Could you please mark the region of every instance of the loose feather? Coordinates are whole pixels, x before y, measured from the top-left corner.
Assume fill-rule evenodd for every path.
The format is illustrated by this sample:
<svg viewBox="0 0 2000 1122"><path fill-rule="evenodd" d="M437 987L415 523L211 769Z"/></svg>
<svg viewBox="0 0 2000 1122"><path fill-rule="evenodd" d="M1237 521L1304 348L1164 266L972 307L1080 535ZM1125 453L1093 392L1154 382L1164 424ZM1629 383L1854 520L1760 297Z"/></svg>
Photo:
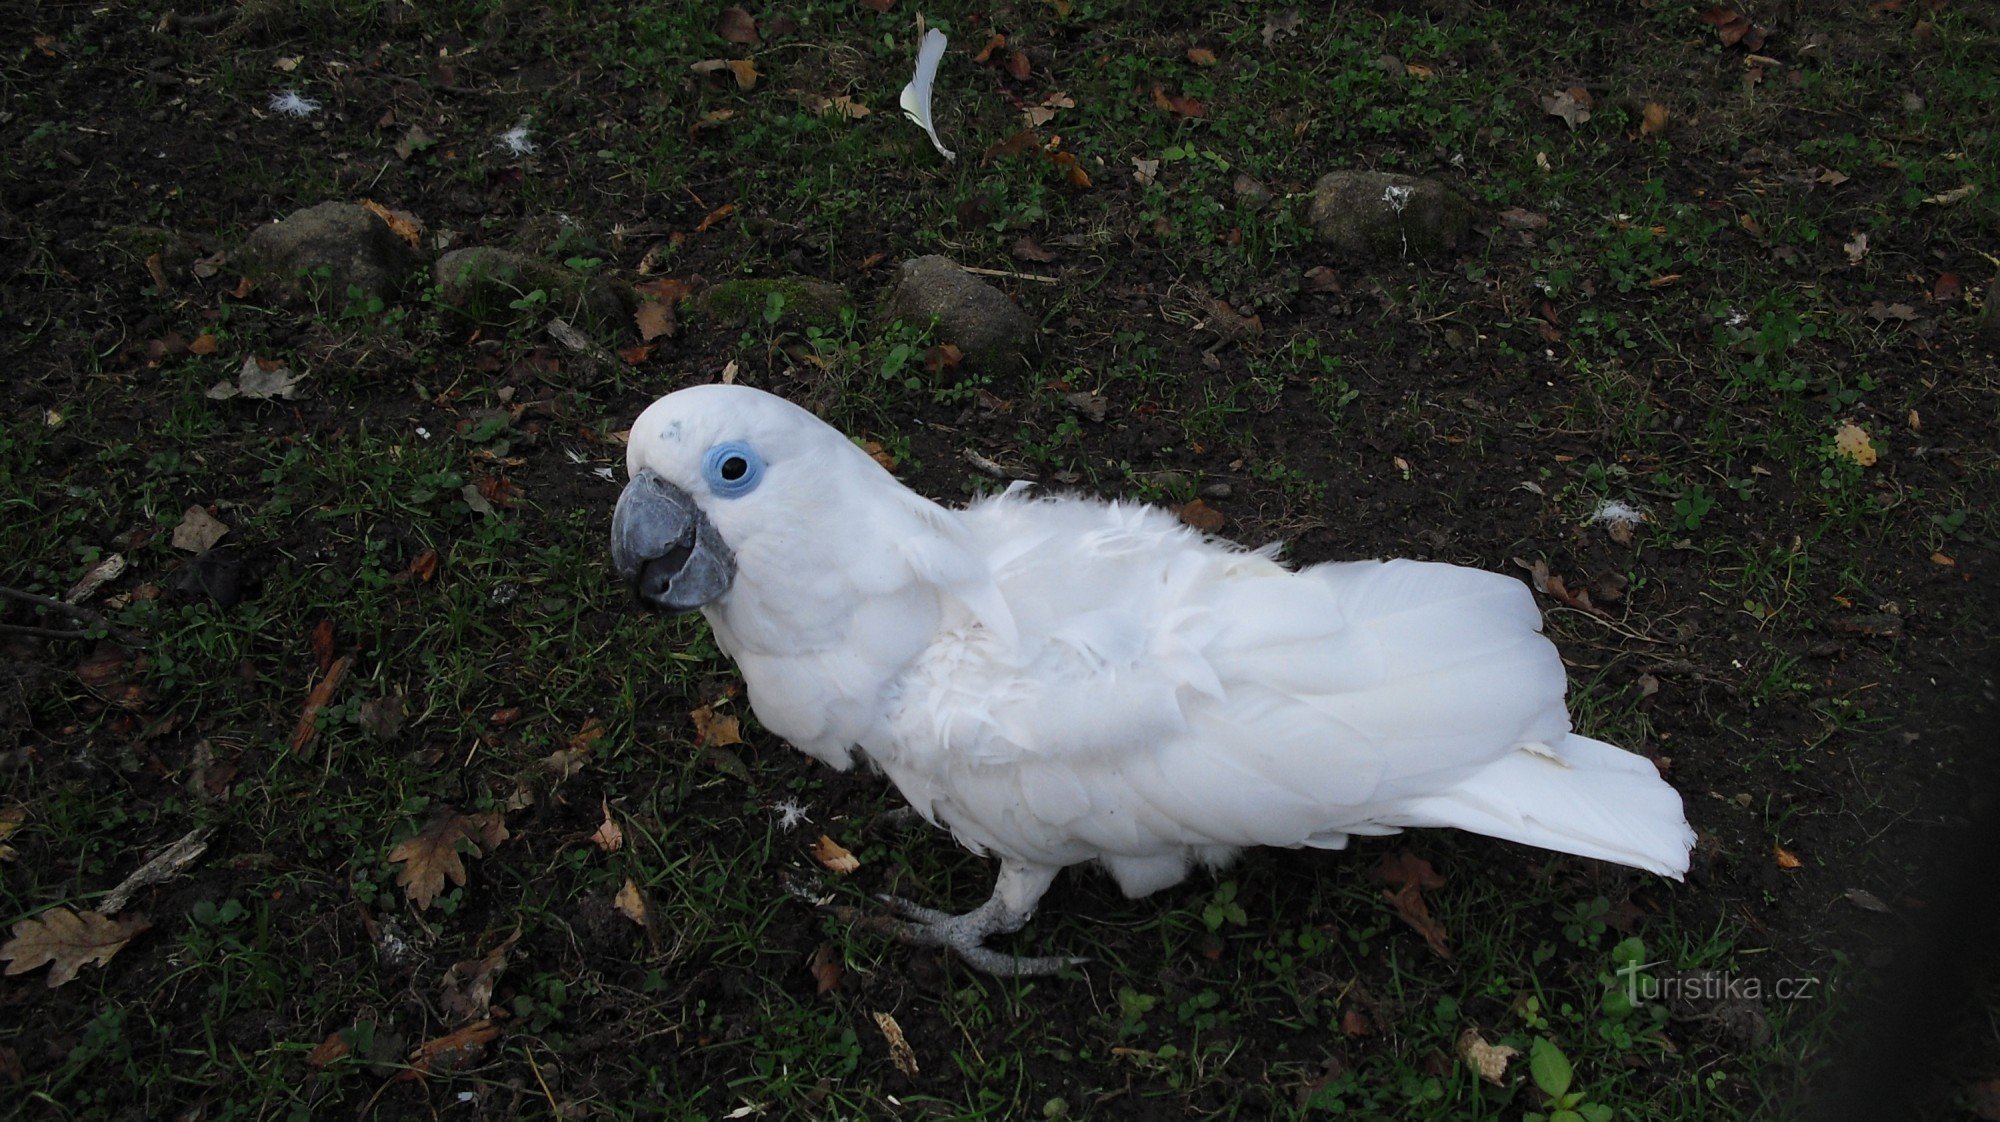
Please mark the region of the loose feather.
<svg viewBox="0 0 2000 1122"><path fill-rule="evenodd" d="M933 123L932 108L934 79L947 46L947 36L933 27L925 35L921 43L914 76L900 93L900 105L906 116L925 131L937 149L947 161L955 161L955 153L944 146Z"/></svg>

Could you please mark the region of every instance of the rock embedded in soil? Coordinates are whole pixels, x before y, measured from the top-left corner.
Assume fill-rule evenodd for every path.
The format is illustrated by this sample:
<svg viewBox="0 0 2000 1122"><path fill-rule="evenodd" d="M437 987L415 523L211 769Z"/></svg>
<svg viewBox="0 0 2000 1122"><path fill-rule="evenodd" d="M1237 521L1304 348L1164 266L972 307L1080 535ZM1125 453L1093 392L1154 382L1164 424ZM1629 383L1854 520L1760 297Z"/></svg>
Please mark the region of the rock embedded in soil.
<svg viewBox="0 0 2000 1122"><path fill-rule="evenodd" d="M958 347L964 368L989 373L1024 368L1034 341L1034 325L1031 319L997 287L979 279L944 256L930 255L904 262L888 305L892 314L918 328L935 321L934 341Z"/></svg>
<svg viewBox="0 0 2000 1122"><path fill-rule="evenodd" d="M439 258L433 271L442 303L480 322L501 323L558 316L592 329L625 325L637 303L631 289L608 279L582 273L543 259L497 247L477 246L452 251Z"/></svg>
<svg viewBox="0 0 2000 1122"><path fill-rule="evenodd" d="M1474 210L1461 196L1436 180L1392 173L1361 171L1335 171L1322 176L1315 186L1306 216L1321 241L1352 257L1392 259L1426 257L1449 252L1463 239L1470 226Z"/></svg>
<svg viewBox="0 0 2000 1122"><path fill-rule="evenodd" d="M361 300L378 299L386 303L399 297L420 260L418 252L395 234L381 218L359 205L330 202L296 212L278 222L256 228L230 258L236 268L285 303L314 305L324 311L345 308L357 289Z"/></svg>

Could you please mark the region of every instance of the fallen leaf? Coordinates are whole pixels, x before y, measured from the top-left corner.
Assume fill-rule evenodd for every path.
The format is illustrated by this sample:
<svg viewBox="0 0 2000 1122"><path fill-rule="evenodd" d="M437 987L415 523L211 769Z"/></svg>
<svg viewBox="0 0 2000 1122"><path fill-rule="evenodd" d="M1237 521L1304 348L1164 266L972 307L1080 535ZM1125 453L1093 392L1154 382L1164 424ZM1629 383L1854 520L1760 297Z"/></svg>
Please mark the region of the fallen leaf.
<svg viewBox="0 0 2000 1122"><path fill-rule="evenodd" d="M310 692L289 742L291 752L298 753L307 749L318 734L317 717L326 706L351 667L354 656L348 655L335 660Z"/></svg>
<svg viewBox="0 0 2000 1122"><path fill-rule="evenodd" d="M219 343L215 335L208 333L204 333L188 344L188 353L200 356L207 356L216 353L219 347Z"/></svg>
<svg viewBox="0 0 2000 1122"><path fill-rule="evenodd" d="M337 1060L351 1053L352 1046L339 1031L329 1035L307 1055L306 1060L309 1066L317 1070L322 1070Z"/></svg>
<svg viewBox="0 0 2000 1122"><path fill-rule="evenodd" d="M613 818L608 808L608 799L601 799L602 821L592 835L590 840L606 853L616 853L624 844L622 829Z"/></svg>
<svg viewBox="0 0 2000 1122"><path fill-rule="evenodd" d="M467 873L458 848L463 842L472 856L479 856L479 848L470 836L473 823L463 815L452 812L439 815L418 832L400 843L390 851L387 861L404 866L397 875L397 883L404 888L407 898L420 909L427 909L441 891L446 880L462 887L467 883Z"/></svg>
<svg viewBox="0 0 2000 1122"><path fill-rule="evenodd" d="M446 1035L421 1044L409 1054L409 1068L397 1074L391 1082L419 1081L431 1074L458 1070L477 1058L487 1044L500 1036L500 1029L490 1021L482 1019Z"/></svg>
<svg viewBox="0 0 2000 1122"><path fill-rule="evenodd" d="M1011 254L1017 259L1042 263L1048 263L1056 260L1056 255L1042 246L1029 235L1021 235L1010 247Z"/></svg>
<svg viewBox="0 0 2000 1122"><path fill-rule="evenodd" d="M1186 53L1186 57L1189 62L1197 66L1206 67L1216 65L1217 57L1213 51L1202 47L1190 47Z"/></svg>
<svg viewBox="0 0 2000 1122"><path fill-rule="evenodd" d="M1878 455L1867 432L1859 426L1850 422L1842 425L1835 435L1835 452L1863 467L1873 466L1878 460Z"/></svg>
<svg viewBox="0 0 2000 1122"><path fill-rule="evenodd" d="M1006 45L1007 41L1006 35L996 33L991 36L980 50L973 56L972 60L975 64L984 65L990 62L995 52Z"/></svg>
<svg viewBox="0 0 2000 1122"><path fill-rule="evenodd" d="M1134 166L1133 178L1140 186L1149 186L1154 182L1158 172L1160 164L1159 159L1147 159L1134 157L1132 161Z"/></svg>
<svg viewBox="0 0 2000 1122"><path fill-rule="evenodd" d="M1342 1013L1341 1027L1343 1034L1349 1037L1359 1037L1372 1034L1375 1030L1373 1023L1364 1010L1350 1007Z"/></svg>
<svg viewBox="0 0 2000 1122"><path fill-rule="evenodd" d="M483 1019L488 1016L493 992L498 980L506 970L508 953L521 937L521 930L516 931L482 957L460 961L449 968L441 982L440 1004L456 1023Z"/></svg>
<svg viewBox="0 0 2000 1122"><path fill-rule="evenodd" d="M22 974L46 964L51 967L45 983L50 990L66 983L85 965L105 966L132 938L152 925L143 915L114 919L97 912L76 913L65 907L55 907L13 924L11 940L0 946L0 958L11 960L5 974L9 976Z"/></svg>
<svg viewBox="0 0 2000 1122"><path fill-rule="evenodd" d="M392 147L399 159L407 162L413 155L435 145L436 141L420 126L412 125L406 132Z"/></svg>
<svg viewBox="0 0 2000 1122"><path fill-rule="evenodd" d="M1329 266L1321 265L1312 267L1305 272L1304 277L1309 290L1318 293L1338 293L1342 291L1338 272Z"/></svg>
<svg viewBox="0 0 2000 1122"><path fill-rule="evenodd" d="M633 922L643 927L647 925L648 909L644 895L634 880L628 877L614 899L614 904L617 910Z"/></svg>
<svg viewBox="0 0 2000 1122"><path fill-rule="evenodd" d="M309 638L309 647L315 659L319 671L324 674L330 667L335 656L335 630L333 621L329 618L320 620L314 627Z"/></svg>
<svg viewBox="0 0 2000 1122"><path fill-rule="evenodd" d="M866 441L862 446L864 451L874 460L886 470L893 473L898 465L896 458L877 441Z"/></svg>
<svg viewBox="0 0 2000 1122"><path fill-rule="evenodd" d="M382 220L398 238L414 248L420 248L424 225L413 215L408 212L389 208L370 199L364 199L361 205Z"/></svg>
<svg viewBox="0 0 2000 1122"><path fill-rule="evenodd" d="M372 736L380 740L392 740L399 734L406 714L405 698L400 694L392 694L363 700L358 711L358 721L362 728Z"/></svg>
<svg viewBox="0 0 2000 1122"><path fill-rule="evenodd" d="M156 252L147 256L144 262L150 276L154 283L156 292L163 295L171 291L171 286L163 268L162 257L160 253Z"/></svg>
<svg viewBox="0 0 2000 1122"><path fill-rule="evenodd" d="M851 852L827 835L822 834L813 848L813 856L826 868L839 875L847 875L858 869L860 863Z"/></svg>
<svg viewBox="0 0 2000 1122"><path fill-rule="evenodd" d="M419 581L427 583L433 579L439 562L438 550L427 548L414 557L406 570Z"/></svg>
<svg viewBox="0 0 2000 1122"><path fill-rule="evenodd" d="M1505 1072L1510 1059L1519 1054L1517 1049L1504 1045L1493 1045L1484 1040L1477 1028L1468 1027L1460 1036L1457 1043L1458 1055L1484 1079L1497 1086L1504 1085Z"/></svg>
<svg viewBox="0 0 2000 1122"><path fill-rule="evenodd" d="M1396 888L1414 885L1421 889L1440 889L1446 884L1445 878L1437 873L1428 861L1408 850L1402 850L1384 856L1375 868L1375 874L1378 879Z"/></svg>
<svg viewBox="0 0 2000 1122"><path fill-rule="evenodd" d="M691 711L690 718L695 725L697 746L708 747L719 747L745 743L740 734L740 723L738 718L730 714L717 714L712 706L703 706Z"/></svg>
<svg viewBox="0 0 2000 1122"><path fill-rule="evenodd" d="M741 45L755 45L759 38L755 20L744 8L733 6L724 9L719 15L716 26L716 33L726 41Z"/></svg>
<svg viewBox="0 0 2000 1122"><path fill-rule="evenodd" d="M962 361L963 355L961 348L951 343L938 343L926 349L924 363L926 371L934 375L956 369Z"/></svg>
<svg viewBox="0 0 2000 1122"><path fill-rule="evenodd" d="M1852 903L1865 910L1886 914L1893 910L1878 897L1872 893L1858 887L1846 890L1843 895Z"/></svg>
<svg viewBox="0 0 2000 1122"><path fill-rule="evenodd" d="M1954 272L1945 272L1940 275L1935 283L1931 294L1934 301L1947 302L1958 300L1963 295L1963 284L1961 278Z"/></svg>
<svg viewBox="0 0 2000 1122"><path fill-rule="evenodd" d="M1432 68L1414 63L1406 63L1403 68L1405 74L1420 81L1425 81L1434 77L1435 72Z"/></svg>
<svg viewBox="0 0 2000 1122"><path fill-rule="evenodd" d="M1955 559L1940 551L1934 551L1930 557L1933 563L1946 567L1955 567L1956 563Z"/></svg>
<svg viewBox="0 0 2000 1122"><path fill-rule="evenodd" d="M1440 957L1448 960L1452 958L1447 939L1447 932L1430 914L1417 883L1409 883L1397 890L1384 893L1399 917L1421 935L1432 951Z"/></svg>
<svg viewBox="0 0 2000 1122"><path fill-rule="evenodd" d="M1642 136L1656 135L1664 131L1669 123L1670 111L1663 105L1656 102L1647 102L1643 108L1642 121L1640 132Z"/></svg>
<svg viewBox="0 0 2000 1122"><path fill-rule="evenodd" d="M641 299L633 315L642 341L649 342L663 336L672 336L678 328L675 313L669 305L656 300Z"/></svg>
<svg viewBox="0 0 2000 1122"><path fill-rule="evenodd" d="M835 957L832 943L821 943L818 948L806 962L806 970L813 975L813 992L818 993L831 993L840 987L840 980L847 973L841 967L839 958Z"/></svg>
<svg viewBox="0 0 2000 1122"><path fill-rule="evenodd" d="M1977 184L1969 182L1957 188L1924 198L1922 202L1926 204L1944 206L1954 205L1977 194L1980 189Z"/></svg>
<svg viewBox="0 0 2000 1122"><path fill-rule="evenodd" d="M689 69L697 74L714 75L727 71L732 75L739 90L746 91L754 88L760 76L753 61L744 59L708 59L690 65Z"/></svg>
<svg viewBox="0 0 2000 1122"><path fill-rule="evenodd" d="M890 1013L876 1012L872 1015L887 1043L890 1058L895 1067L906 1076L915 1077L919 1071L917 1059L900 1026Z"/></svg>
<svg viewBox="0 0 2000 1122"><path fill-rule="evenodd" d="M1265 47L1272 47L1277 41L1295 35L1304 21L1298 9L1290 9L1267 17L1261 32L1262 41Z"/></svg>
<svg viewBox="0 0 2000 1122"><path fill-rule="evenodd" d="M254 356L246 358L239 370L234 384L226 378L205 390L205 396L213 401L241 397L251 400L270 400L276 398L292 400L303 396L301 385L303 377L292 372L289 367L277 362L268 365Z"/></svg>
<svg viewBox="0 0 2000 1122"><path fill-rule="evenodd" d="M1197 119L1206 117L1207 111L1203 103L1191 97L1166 95L1162 86L1156 83L1152 86L1151 97L1155 106L1176 116L1185 119Z"/></svg>
<svg viewBox="0 0 2000 1122"><path fill-rule="evenodd" d="M1795 854L1781 846L1773 845L1774 855L1777 866L1782 869L1791 870L1801 867L1801 861Z"/></svg>
<svg viewBox="0 0 2000 1122"><path fill-rule="evenodd" d="M229 528L211 515L203 507L191 505L184 512L182 520L176 527L171 538L174 548L193 553L205 552L229 532Z"/></svg>
<svg viewBox="0 0 2000 1122"><path fill-rule="evenodd" d="M1211 507L1199 497L1178 508L1177 516L1182 523L1206 534L1219 533L1225 522L1225 515Z"/></svg>
<svg viewBox="0 0 2000 1122"><path fill-rule="evenodd" d="M858 120L871 114L872 110L848 95L836 95L832 97L819 99L818 107L821 112L837 115L850 120Z"/></svg>
<svg viewBox="0 0 2000 1122"><path fill-rule="evenodd" d="M1581 87L1571 87L1541 98L1541 104L1547 114L1561 118L1572 130L1590 120L1593 101L1589 92Z"/></svg>
<svg viewBox="0 0 2000 1122"><path fill-rule="evenodd" d="M1842 247L1849 264L1858 264L1867 256L1869 249L1869 238L1867 232L1856 232Z"/></svg>
<svg viewBox="0 0 2000 1122"><path fill-rule="evenodd" d="M1831 186L1837 186L1848 181L1851 177L1845 173L1832 169L1823 169L1820 175L1816 177L1815 183Z"/></svg>
<svg viewBox="0 0 2000 1122"><path fill-rule="evenodd" d="M702 233L730 217L736 210L734 203L726 203L708 213L695 228L694 233Z"/></svg>
<svg viewBox="0 0 2000 1122"><path fill-rule="evenodd" d="M1025 82L1031 75L1031 62L1025 53L1019 50L1010 53L1006 61L1005 66L1007 73L1018 81Z"/></svg>
<svg viewBox="0 0 2000 1122"><path fill-rule="evenodd" d="M1880 321L1894 320L1903 321L1910 321L1917 318L1917 312L1911 305L1904 303L1890 304L1875 300L1865 312L1868 317Z"/></svg>

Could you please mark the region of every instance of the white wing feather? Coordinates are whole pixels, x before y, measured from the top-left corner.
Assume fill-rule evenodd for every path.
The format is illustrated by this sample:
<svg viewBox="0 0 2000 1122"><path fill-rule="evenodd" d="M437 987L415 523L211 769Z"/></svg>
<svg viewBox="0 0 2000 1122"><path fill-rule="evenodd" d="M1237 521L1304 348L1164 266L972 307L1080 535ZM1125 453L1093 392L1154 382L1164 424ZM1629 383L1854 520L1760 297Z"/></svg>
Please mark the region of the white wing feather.
<svg viewBox="0 0 2000 1122"><path fill-rule="evenodd" d="M932 112L933 88L934 80L947 45L947 37L934 27L927 32L921 44L913 80L901 90L900 105L907 117L925 130L934 145L947 161L955 161L955 153L943 145L934 126Z"/></svg>

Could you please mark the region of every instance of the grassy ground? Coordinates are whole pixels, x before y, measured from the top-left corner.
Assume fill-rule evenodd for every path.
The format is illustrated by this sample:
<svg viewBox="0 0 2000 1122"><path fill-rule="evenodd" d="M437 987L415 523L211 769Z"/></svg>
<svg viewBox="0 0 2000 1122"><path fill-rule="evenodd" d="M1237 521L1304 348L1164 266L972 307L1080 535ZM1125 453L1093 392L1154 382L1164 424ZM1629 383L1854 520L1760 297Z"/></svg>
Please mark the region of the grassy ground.
<svg viewBox="0 0 2000 1122"><path fill-rule="evenodd" d="M914 56L915 10L807 0L760 9L756 43L724 39L719 2L629 6L273 0L212 13L0 2L0 303L10 408L0 428L0 585L56 597L113 553L129 567L89 600L116 634L35 636L64 618L17 601L0 608L0 923L88 909L160 846L206 827L208 851L118 913L151 921L110 959L52 990L39 969L0 981L0 1100L24 1118L927 1117L1769 1118L1791 1116L1912 931L1980 887L1941 873L1983 797L1974 785L1977 652L1991 634L2000 377L1977 317L2000 251L2000 22L1968 1L1770 6L1760 46L1684 3L1226 5L1207 15L1095 0L924 10L952 36L937 107L951 165L894 108ZM1238 541L1286 540L1299 560L1411 554L1508 571L1539 561L1602 609L1544 596L1583 730L1660 758L1703 838L1686 885L1461 835L1424 833L1332 855L1260 851L1226 874L1131 902L1093 874L1067 873L1015 947L1095 960L1066 978L1000 983L807 906L793 890L866 909L880 890L965 908L985 897L992 869L942 837L875 824L898 801L878 778L829 772L758 730L700 623L641 617L608 575L604 543L628 423L649 399L730 365L890 453L912 486L949 501L995 486L963 449L1045 481L1175 504L1203 495ZM860 311L796 326L775 303L739 322L690 314L679 333L607 365L551 342L541 288L471 324L419 292L290 311L191 261L300 206L365 197L416 214L434 238L537 252L578 273L713 283L799 274L848 284ZM1001 279L1041 326L1030 372L977 378L927 368L925 325L883 325L870 311L900 260L926 253L1056 280ZM1315 245L1294 204L1336 166L1437 175L1481 206L1481 229L1449 259L1350 262ZM1939 1011L1924 1040L1943 1077L1905 1101L1925 1116L2000 1116L2000 1010L1990 977L1963 1019ZM1434 865L1435 948L1390 904L1377 870L1407 849ZM204 392L254 355L305 375L300 401L213 400ZM1038 138L1079 161L987 153L1049 104ZM172 542L194 506L229 529L203 560ZM1469 1035L1521 1052L1492 1082L1465 1061ZM1590 519L1607 498L1649 512L1627 542ZM753 60L755 88L689 71L707 59ZM1542 99L1583 87L1592 115L1572 128ZM812 857L823 833L860 859L843 878ZM266 109L288 87L323 105L303 120ZM296 747L309 692L344 672ZM457 852L464 882L409 883ZM1839 442L1852 424L1880 457L1866 466ZM1106 399L1101 422L1068 403L1080 391ZM603 345L634 347L633 326L608 323ZM497 145L522 124L536 152Z"/></svg>

